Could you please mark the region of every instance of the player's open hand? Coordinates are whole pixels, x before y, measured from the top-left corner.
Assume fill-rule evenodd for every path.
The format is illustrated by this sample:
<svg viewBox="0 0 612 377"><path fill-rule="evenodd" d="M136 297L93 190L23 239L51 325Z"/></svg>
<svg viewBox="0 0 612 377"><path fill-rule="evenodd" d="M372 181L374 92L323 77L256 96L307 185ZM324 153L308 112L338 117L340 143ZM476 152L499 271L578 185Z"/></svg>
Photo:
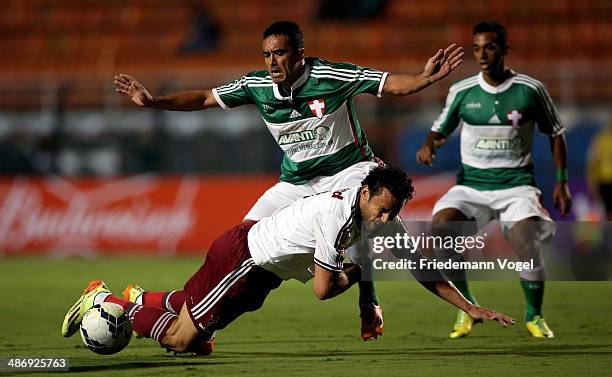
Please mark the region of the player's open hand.
<svg viewBox="0 0 612 377"><path fill-rule="evenodd" d="M139 106L146 107L152 102L153 98L146 88L135 79L128 75L120 74L115 76L114 80L115 92L123 94L129 96L132 101Z"/></svg>
<svg viewBox="0 0 612 377"><path fill-rule="evenodd" d="M428 78L431 83L435 82L445 77L462 63L462 58L464 54L462 46L458 48L456 44L452 44L445 49L446 50L439 49L437 53L428 60L423 71L423 75Z"/></svg>
<svg viewBox="0 0 612 377"><path fill-rule="evenodd" d="M436 156L435 149L433 144L424 143L421 147L416 154L416 160L418 164L423 164L431 167Z"/></svg>
<svg viewBox="0 0 612 377"><path fill-rule="evenodd" d="M485 320L494 320L500 323L501 326L506 327L513 325L517 322L515 319L506 315L484 307L473 306L468 310L468 314L477 322Z"/></svg>
<svg viewBox="0 0 612 377"><path fill-rule="evenodd" d="M555 187L553 194L553 200L555 208L559 211L560 215L563 217L568 213L571 208L572 204L572 200L568 185L566 182L558 182Z"/></svg>

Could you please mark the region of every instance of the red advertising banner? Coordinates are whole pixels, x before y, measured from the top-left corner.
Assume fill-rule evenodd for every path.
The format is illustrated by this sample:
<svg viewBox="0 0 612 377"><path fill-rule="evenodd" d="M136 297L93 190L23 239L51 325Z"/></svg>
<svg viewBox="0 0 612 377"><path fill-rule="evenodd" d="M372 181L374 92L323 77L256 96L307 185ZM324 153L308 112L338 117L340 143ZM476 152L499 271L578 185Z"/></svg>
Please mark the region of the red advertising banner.
<svg viewBox="0 0 612 377"><path fill-rule="evenodd" d="M246 177L210 177L184 176L178 177L135 176L122 179L107 179L91 178L67 179L59 177L0 179L0 255L7 255L24 253L87 254L99 252L112 253L137 252L166 254L203 252L218 235L228 228L241 222L244 215L262 193L276 182L277 178L268 176Z"/></svg>
<svg viewBox="0 0 612 377"><path fill-rule="evenodd" d="M400 214L404 221L430 221L432 217L432 210L437 200L441 197L455 184L456 178L456 173L443 173L441 174L412 178L415 191L413 197L402 210Z"/></svg>
<svg viewBox="0 0 612 377"><path fill-rule="evenodd" d="M166 255L204 252L215 238L228 228L241 222L243 217L263 192L277 182L277 176L162 176L139 175L130 177L107 179L102 178L22 177L0 179L0 256L28 253L41 253L57 255L93 255L99 253L152 253ZM454 174L418 178L414 180L415 196L401 212L404 220L430 220L434 202L454 184Z"/></svg>

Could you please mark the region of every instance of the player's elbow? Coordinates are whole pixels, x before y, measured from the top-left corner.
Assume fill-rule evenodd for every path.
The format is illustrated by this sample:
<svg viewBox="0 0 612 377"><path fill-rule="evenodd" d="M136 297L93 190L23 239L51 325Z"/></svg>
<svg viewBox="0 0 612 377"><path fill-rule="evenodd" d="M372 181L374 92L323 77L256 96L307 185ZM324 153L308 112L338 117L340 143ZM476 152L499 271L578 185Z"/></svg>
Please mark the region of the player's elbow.
<svg viewBox="0 0 612 377"><path fill-rule="evenodd" d="M313 290L316 297L320 300L326 300L338 295L340 286L338 277L339 277L338 273L328 270L322 268L318 265L315 265L315 270L313 286Z"/></svg>
<svg viewBox="0 0 612 377"><path fill-rule="evenodd" d="M329 299L333 297L331 286L330 286L326 284L315 284L313 288L314 293L316 297L320 300L325 300Z"/></svg>

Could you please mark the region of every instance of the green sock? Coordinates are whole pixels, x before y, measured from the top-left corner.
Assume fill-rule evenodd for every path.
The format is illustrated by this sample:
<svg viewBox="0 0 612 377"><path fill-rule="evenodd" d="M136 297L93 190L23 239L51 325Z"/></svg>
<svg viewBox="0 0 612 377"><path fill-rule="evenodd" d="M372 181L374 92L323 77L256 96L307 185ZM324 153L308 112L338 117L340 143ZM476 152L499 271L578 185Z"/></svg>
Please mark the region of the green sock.
<svg viewBox="0 0 612 377"><path fill-rule="evenodd" d="M379 305L378 296L377 298L374 282L372 281L358 281L359 289L359 304L366 303L374 303L375 305Z"/></svg>
<svg viewBox="0 0 612 377"><path fill-rule="evenodd" d="M474 296L471 292L468 285L468 281L466 280L459 280L455 281L453 280L452 282L455 286L462 294L464 297L474 305L478 305L476 300Z"/></svg>
<svg viewBox="0 0 612 377"><path fill-rule="evenodd" d="M520 282L525 296L527 307L525 318L526 321L531 321L535 316L542 315L542 308L544 292L544 281L531 281L521 280Z"/></svg>

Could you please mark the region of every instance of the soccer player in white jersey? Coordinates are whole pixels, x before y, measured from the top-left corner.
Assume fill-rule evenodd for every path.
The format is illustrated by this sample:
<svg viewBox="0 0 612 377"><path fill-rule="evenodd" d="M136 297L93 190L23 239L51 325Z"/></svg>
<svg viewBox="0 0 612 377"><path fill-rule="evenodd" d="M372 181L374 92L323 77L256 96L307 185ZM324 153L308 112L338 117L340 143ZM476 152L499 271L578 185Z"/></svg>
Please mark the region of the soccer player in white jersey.
<svg viewBox="0 0 612 377"><path fill-rule="evenodd" d="M446 76L462 62L463 50L453 44L439 51L428 60L422 72L417 74L391 74L349 63L334 63L318 58L305 56L303 35L297 24L289 21L274 22L263 32L263 53L266 69L251 72L232 82L212 89L183 92L166 96L153 97L135 78L122 74L115 76L116 92L128 95L137 106L178 111L190 111L216 107L226 109L248 104L256 105L267 127L285 154L281 167L280 182L265 192L245 216L244 220L258 220L270 215L300 198L337 187L358 186L369 170L377 166L373 160L374 156L356 115L353 97L363 92L380 97L384 94L403 96L415 93ZM369 281L359 281L362 324L362 336L365 340L376 337L383 332L382 311L378 305L373 283Z"/></svg>
<svg viewBox="0 0 612 377"><path fill-rule="evenodd" d="M527 303L526 327L535 338L550 338L554 336L543 316L542 307L544 288L544 267L538 252L539 244L554 233L554 224L540 201L541 192L535 185L531 155L532 139L535 126L550 139L556 170L556 186L553 193L554 204L561 216L565 216L571 208L571 195L568 187L566 164L567 154L564 129L555 106L543 84L524 74L516 73L505 65L504 58L509 49L506 29L497 22L482 22L475 26L473 34L473 54L481 69L480 73L456 83L450 88L444 108L416 156L417 162L431 165L438 149L455 129L461 126L461 156L462 168L457 177L457 185L451 188L435 205L433 211L433 227L436 232L463 232L452 224L471 222L481 228L494 218L500 220L506 237L521 260L527 261L534 259L534 269L520 272L521 283ZM473 320L459 312L450 337L456 339L471 333ZM453 271L449 277L466 298L477 303L468 287L464 271ZM439 257L461 260L462 255L451 250L437 250Z"/></svg>
<svg viewBox="0 0 612 377"><path fill-rule="evenodd" d="M76 332L84 314L92 306L106 301L121 305L127 313L137 334L157 340L165 348L178 352L194 352L200 354L212 353L215 331L223 328L243 313L259 309L270 291L278 287L283 280L294 278L304 282L314 277L313 286L314 294L321 300L329 299L343 292L360 279L360 268L357 264L344 265L344 254L347 248L370 233L394 219L413 193L411 182L404 171L390 167L379 167L371 171L360 186L322 193L301 199L258 222L252 221L245 222L228 230L213 242L201 267L186 283L182 294L184 298L179 307L172 308L144 305L136 298L137 303L114 296L101 280L91 281L84 293L66 314L61 333L68 338ZM475 320L496 320L503 326L514 324L513 319L501 313L469 303L438 271L434 270L432 275L420 282L430 291L462 310Z"/></svg>

